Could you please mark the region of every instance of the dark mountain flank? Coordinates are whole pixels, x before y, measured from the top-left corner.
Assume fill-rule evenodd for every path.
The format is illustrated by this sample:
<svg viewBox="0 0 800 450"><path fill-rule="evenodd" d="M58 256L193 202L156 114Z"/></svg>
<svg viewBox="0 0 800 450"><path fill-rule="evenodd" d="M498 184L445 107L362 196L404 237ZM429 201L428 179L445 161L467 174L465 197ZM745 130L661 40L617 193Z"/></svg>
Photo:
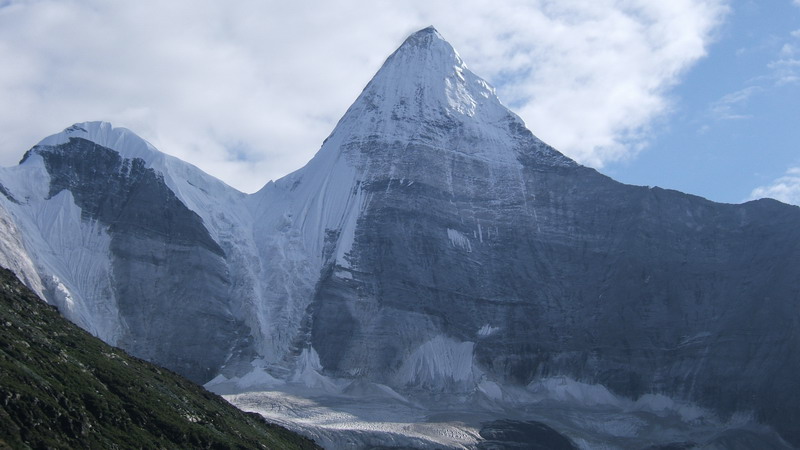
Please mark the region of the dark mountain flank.
<svg viewBox="0 0 800 450"><path fill-rule="evenodd" d="M258 415L240 411L221 398L170 371L130 356L122 350L107 345L63 318L56 309L40 300L9 271L2 269L0 273L0 448L115 448L312 449L319 448L312 442L276 425L270 424Z"/></svg>

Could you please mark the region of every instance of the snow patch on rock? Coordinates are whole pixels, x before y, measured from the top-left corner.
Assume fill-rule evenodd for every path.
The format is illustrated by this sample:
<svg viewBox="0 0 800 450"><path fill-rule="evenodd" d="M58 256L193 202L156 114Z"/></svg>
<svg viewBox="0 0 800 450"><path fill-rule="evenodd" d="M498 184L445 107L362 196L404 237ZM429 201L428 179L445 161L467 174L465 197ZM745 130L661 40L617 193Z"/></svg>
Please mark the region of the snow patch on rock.
<svg viewBox="0 0 800 450"><path fill-rule="evenodd" d="M481 338L489 337L499 331L501 329L498 327L494 327L487 323L480 328L477 333L478 337Z"/></svg>
<svg viewBox="0 0 800 450"><path fill-rule="evenodd" d="M370 382L364 379L359 378L359 379L354 380L342 390L342 394L349 396L360 398L395 400L403 402L408 402L407 399L388 386L383 384Z"/></svg>
<svg viewBox="0 0 800 450"><path fill-rule="evenodd" d="M714 413L693 403L676 399L662 394L647 393L634 400L613 394L605 386L598 384L587 384L565 376L558 376L536 380L527 385L527 391L532 395L531 400L535 402L550 401L556 401L589 408L612 408L627 412L642 411L658 415L662 417L675 416L684 422L691 423L706 420L718 420ZM748 416L738 420L743 423L752 418Z"/></svg>
<svg viewBox="0 0 800 450"><path fill-rule="evenodd" d="M478 390L491 400L499 401L503 400L503 390L499 384L493 381L486 380L482 380L478 385Z"/></svg>
<svg viewBox="0 0 800 450"><path fill-rule="evenodd" d="M636 401L629 409L639 411L647 411L662 416L670 414L677 414L684 422L693 422L705 418L715 416L712 412L691 403L679 401L662 394L645 394L640 397Z"/></svg>
<svg viewBox="0 0 800 450"><path fill-rule="evenodd" d="M475 384L479 376L479 370L473 366L474 342L459 342L447 337L440 335L426 342L416 349L404 362L395 377L398 385L436 390L462 390L471 389Z"/></svg>
<svg viewBox="0 0 800 450"><path fill-rule="evenodd" d="M572 379L568 377L561 376L536 380L529 384L527 388L534 396L538 400L555 400L561 402L575 403L584 406L610 406L619 407L623 405L623 400L612 393L604 386L600 385L583 383Z"/></svg>
<svg viewBox="0 0 800 450"><path fill-rule="evenodd" d="M324 391L332 393L337 393L342 390L333 379L321 374L322 368L318 353L311 347L309 347L302 350L302 351L296 362L297 366L295 372L291 378L291 382L310 388Z"/></svg>
<svg viewBox="0 0 800 450"><path fill-rule="evenodd" d="M453 247L462 249L468 252L472 252L472 249L470 241L468 237L458 231L453 229L447 228L447 235L450 243Z"/></svg>

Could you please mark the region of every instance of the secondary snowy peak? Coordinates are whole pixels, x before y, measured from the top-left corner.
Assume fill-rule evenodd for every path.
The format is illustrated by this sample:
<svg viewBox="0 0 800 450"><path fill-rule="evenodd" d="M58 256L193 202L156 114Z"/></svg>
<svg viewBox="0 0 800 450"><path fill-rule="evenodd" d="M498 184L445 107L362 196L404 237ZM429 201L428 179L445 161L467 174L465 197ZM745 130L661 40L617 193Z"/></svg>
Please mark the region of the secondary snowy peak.
<svg viewBox="0 0 800 450"><path fill-rule="evenodd" d="M12 227L0 231L0 256L10 257L28 256L42 287L38 290L68 318L94 334L141 357L176 369L198 381L208 381L231 356L232 347L239 351L247 347L244 302L252 300L249 266L258 264L249 238L250 218L243 201L246 196L191 165L160 152L132 132L100 121L77 124L43 140L29 151L18 166L0 170L0 184L4 189L0 204L23 232L18 240ZM26 275L26 265L9 265Z"/></svg>
<svg viewBox="0 0 800 450"><path fill-rule="evenodd" d="M205 173L195 166L177 158L161 152L150 143L127 128L121 127L114 127L110 122L96 121L75 123L61 132L50 136L42 140L23 157L23 164L31 153L45 152L60 148L72 139L83 139L116 152L124 159L139 159L143 161L145 166L155 170L163 175L166 182L176 193L180 197L186 183L197 188L207 191L216 191L221 194L240 196L244 195L219 180Z"/></svg>
<svg viewBox="0 0 800 450"><path fill-rule="evenodd" d="M85 139L99 145L116 151L123 157L129 159L138 158L143 160L147 166L162 165L165 155L145 140L126 128L114 127L110 122L92 121L90 122L76 123L59 133L49 136L41 141L34 147L35 151L42 151L49 147L54 147L68 143L70 139L75 138Z"/></svg>
<svg viewBox="0 0 800 450"><path fill-rule="evenodd" d="M127 128L115 127L110 123L98 121L75 123L61 132L45 138L24 155L21 165L28 165L31 155L66 152L82 151L91 153L82 156L90 160L108 152L116 152L123 160L141 160L145 168L152 169L163 178L164 182L183 203L202 217L216 239L216 220L211 211L219 209L220 205L233 205L243 199L245 195L189 163L161 152L150 143ZM70 145L71 140L77 142L82 140L92 142L96 147L81 145ZM221 224L221 228L228 228L227 224Z"/></svg>

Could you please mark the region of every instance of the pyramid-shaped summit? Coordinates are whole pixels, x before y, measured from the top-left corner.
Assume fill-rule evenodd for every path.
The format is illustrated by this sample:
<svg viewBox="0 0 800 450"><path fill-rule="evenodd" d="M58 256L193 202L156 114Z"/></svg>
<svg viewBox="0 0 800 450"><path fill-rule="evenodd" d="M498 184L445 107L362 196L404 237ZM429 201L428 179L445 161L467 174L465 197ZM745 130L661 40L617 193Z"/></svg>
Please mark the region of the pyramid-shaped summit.
<svg viewBox="0 0 800 450"><path fill-rule="evenodd" d="M386 61L368 87L373 84L385 84L384 88L392 87L396 91L412 97L424 97L433 92L437 92L444 88L459 85L463 89L469 87L474 93L486 98L491 97L493 92L487 83L472 74L469 80L465 79L462 72L468 69L451 45L431 26L409 36L403 43ZM452 105L461 109L467 105Z"/></svg>
<svg viewBox="0 0 800 450"><path fill-rule="evenodd" d="M576 165L572 161L535 138L517 115L507 109L498 99L494 89L484 80L470 71L451 45L431 26L413 34L388 58L341 120L321 150L321 155L330 152L345 152L354 163L369 163L361 160L361 154L370 149L370 158L385 156L393 161L402 162L404 156L392 153L391 148L409 145L420 145L447 152L435 158L448 161L454 153L503 165L519 165L521 160L560 165ZM414 173L403 173L400 178L414 179ZM383 148L390 153L372 151L378 147Z"/></svg>
<svg viewBox="0 0 800 450"><path fill-rule="evenodd" d="M81 138L49 141L51 160L42 153L0 173L1 257L71 319L135 354L223 390L258 388L297 383L334 391L351 379L385 384L424 403L432 394L491 403L485 413L516 406L505 401L545 377L562 376L604 386L616 395L634 399L653 392L690 401L724 416L746 410L799 446L800 394L795 385L800 366L796 284L800 274L800 210L771 200L726 206L674 191L624 185L573 162L537 139L496 97L491 87L468 69L449 44L431 27L413 34L390 56L307 166L249 196L219 187L172 159L158 166L115 146L132 138L91 143L92 132L78 132ZM600 446L604 433L593 428L580 435ZM630 446L647 447L655 441L643 437ZM101 124L99 136L117 136Z"/></svg>

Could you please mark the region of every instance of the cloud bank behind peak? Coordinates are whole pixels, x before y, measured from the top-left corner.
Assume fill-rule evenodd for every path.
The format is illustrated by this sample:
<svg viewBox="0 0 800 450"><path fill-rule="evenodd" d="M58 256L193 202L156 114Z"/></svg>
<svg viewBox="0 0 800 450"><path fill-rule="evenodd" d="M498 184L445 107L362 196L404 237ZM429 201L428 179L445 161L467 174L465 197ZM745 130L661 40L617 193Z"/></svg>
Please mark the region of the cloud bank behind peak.
<svg viewBox="0 0 800 450"><path fill-rule="evenodd" d="M644 0L556 1L512 1L491 5L475 0L466 0L455 9L444 0L389 3L343 0L322 3L312 8L286 2L246 0L227 2L200 0L104 2L100 0L9 1L0 5L0 61L11 61L0 74L0 164L11 165L36 141L72 123L87 120L104 120L132 129L161 150L188 161L248 193L306 163L386 57L413 31L433 23L473 70L496 86L501 100L519 114L539 137L582 163L596 167L632 156L647 143L648 127L670 111L669 91L704 54L728 8L723 0L679 0L657 3Z"/></svg>

